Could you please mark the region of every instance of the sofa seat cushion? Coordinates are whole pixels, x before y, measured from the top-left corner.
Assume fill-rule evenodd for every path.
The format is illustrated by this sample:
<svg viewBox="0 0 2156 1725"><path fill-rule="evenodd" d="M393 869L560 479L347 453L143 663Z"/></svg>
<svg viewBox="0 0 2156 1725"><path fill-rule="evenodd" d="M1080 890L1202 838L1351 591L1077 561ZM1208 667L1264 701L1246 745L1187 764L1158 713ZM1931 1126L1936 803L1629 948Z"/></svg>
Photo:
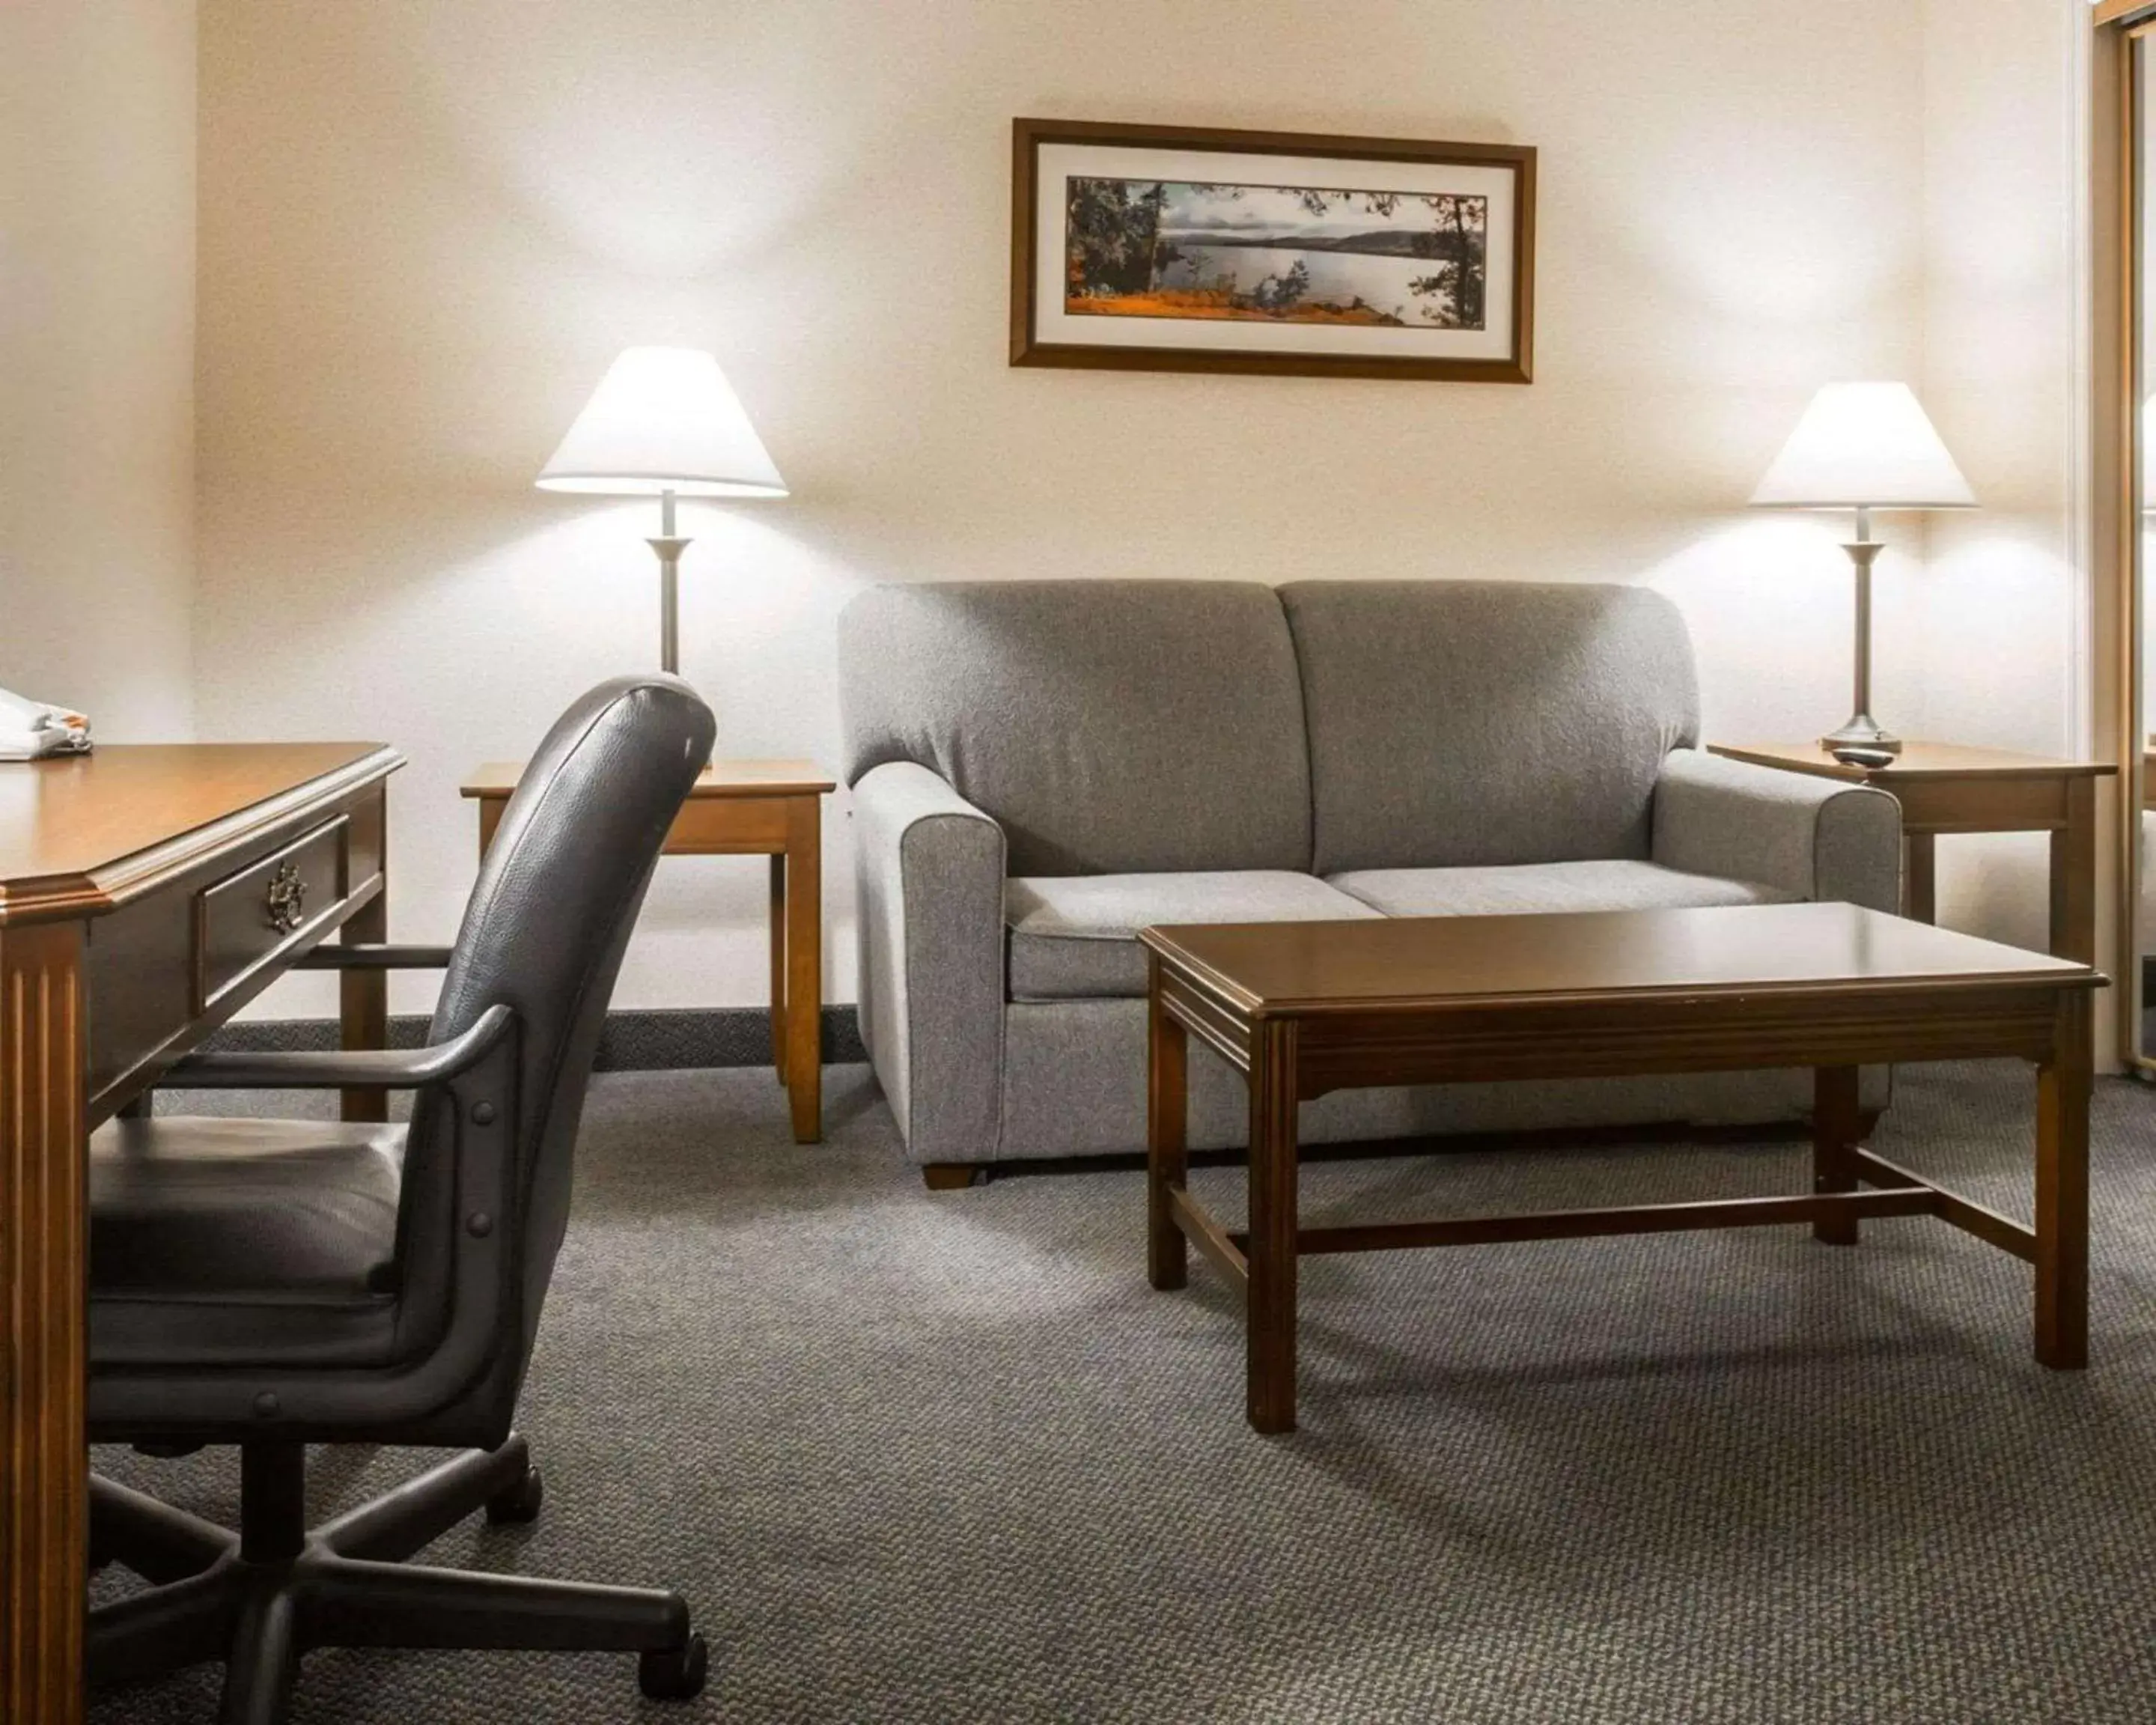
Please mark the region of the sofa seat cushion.
<svg viewBox="0 0 2156 1725"><path fill-rule="evenodd" d="M1379 914L1367 904L1307 875L1288 871L1259 870L1015 878L1006 882L1005 908L1009 935L1009 991L1014 1001L1038 1001L1144 996L1147 983L1147 954L1136 936L1145 927L1160 925L1366 919Z"/></svg>
<svg viewBox="0 0 2156 1725"><path fill-rule="evenodd" d="M1423 916L1584 912L1785 902L1790 895L1754 883L1686 872L1643 861L1613 860L1513 865L1358 870L1328 876L1330 885L1389 916Z"/></svg>

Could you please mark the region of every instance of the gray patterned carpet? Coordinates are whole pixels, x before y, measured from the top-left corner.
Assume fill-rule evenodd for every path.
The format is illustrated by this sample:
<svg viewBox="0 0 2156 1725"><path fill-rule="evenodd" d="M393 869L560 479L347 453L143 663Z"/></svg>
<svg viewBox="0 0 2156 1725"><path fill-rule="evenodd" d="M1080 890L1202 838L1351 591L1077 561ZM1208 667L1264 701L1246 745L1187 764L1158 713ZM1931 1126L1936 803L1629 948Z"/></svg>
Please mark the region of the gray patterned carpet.
<svg viewBox="0 0 2156 1725"><path fill-rule="evenodd" d="M546 1514L530 1529L459 1528L429 1553L441 1562L684 1588L714 1646L713 1678L701 1702L673 1710L639 1700L629 1661L547 1656L316 1654L302 1671L303 1722L913 1721L2029 1722L2156 1719L2156 1095L2115 1080L2099 1086L2095 1368L2054 1376L2028 1358L2026 1272L1933 1221L1874 1222L1855 1252L1781 1230L1326 1259L1305 1266L1303 1430L1267 1441L1241 1422L1239 1332L1201 1263L1187 1294L1153 1295L1142 1281L1142 1178L1132 1172L1020 1178L953 1195L923 1190L860 1068L829 1075L829 1142L794 1147L767 1073L706 1070L603 1077L590 1115L576 1219L548 1307L525 1420L549 1480ZM1802 1151L1773 1142L1464 1154L1322 1164L1307 1173L1306 1216L1327 1219L1800 1189ZM1881 1149L2024 1209L2030 1098L2012 1067L1907 1070ZM232 1464L209 1454L173 1464L100 1451L99 1465L220 1518L234 1512ZM210 1671L101 1701L102 1725L206 1717L217 1692ZM434 1458L343 1451L317 1469L323 1512ZM1238 1173L1198 1175L1209 1201L1233 1212Z"/></svg>

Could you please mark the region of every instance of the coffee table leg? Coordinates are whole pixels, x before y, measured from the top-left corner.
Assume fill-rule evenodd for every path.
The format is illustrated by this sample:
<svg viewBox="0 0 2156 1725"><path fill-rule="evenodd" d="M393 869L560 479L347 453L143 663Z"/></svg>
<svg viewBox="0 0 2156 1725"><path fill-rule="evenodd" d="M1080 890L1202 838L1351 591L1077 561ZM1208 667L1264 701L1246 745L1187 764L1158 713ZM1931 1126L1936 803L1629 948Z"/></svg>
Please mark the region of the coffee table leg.
<svg viewBox="0 0 2156 1725"><path fill-rule="evenodd" d="M1861 1134L1859 1101L1859 1069L1851 1066L1815 1068L1814 1111L1814 1191L1820 1194L1851 1193L1859 1189L1851 1155ZM1839 1245L1859 1243L1859 1220L1853 1215L1815 1221L1815 1240Z"/></svg>
<svg viewBox="0 0 2156 1725"><path fill-rule="evenodd" d="M1286 1433L1296 1428L1297 1222L1297 1026L1293 1020L1264 1020L1254 1026L1249 1077L1250 1147L1250 1150L1247 1323L1248 1373L1247 1413L1250 1425L1261 1434Z"/></svg>
<svg viewBox="0 0 2156 1725"><path fill-rule="evenodd" d="M1187 1242L1170 1209L1169 1194L1187 1183L1187 1031L1166 1009L1161 998L1159 960L1151 957L1147 1107L1148 1114L1148 1275L1152 1286L1161 1291L1183 1288L1187 1283Z"/></svg>
<svg viewBox="0 0 2156 1725"><path fill-rule="evenodd" d="M2056 1369L2078 1369L2087 1364L2088 1191L2087 1167L2089 1112L2092 1066L2090 996L2077 989L2060 1000L2052 1057L2039 1067L2035 1208L2036 1234L2035 1352L2039 1363Z"/></svg>

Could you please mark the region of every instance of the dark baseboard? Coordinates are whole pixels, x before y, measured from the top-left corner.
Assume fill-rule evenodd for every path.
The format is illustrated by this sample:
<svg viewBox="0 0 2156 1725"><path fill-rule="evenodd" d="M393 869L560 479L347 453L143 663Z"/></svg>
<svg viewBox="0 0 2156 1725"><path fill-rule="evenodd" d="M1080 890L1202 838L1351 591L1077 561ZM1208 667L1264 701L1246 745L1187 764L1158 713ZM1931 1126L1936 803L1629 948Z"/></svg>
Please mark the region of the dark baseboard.
<svg viewBox="0 0 2156 1725"><path fill-rule="evenodd" d="M595 1063L598 1070L646 1070L767 1065L771 1062L770 1014L762 1008L623 1010L609 1014ZM337 1045L337 1024L329 1019L236 1021L218 1030L207 1045L213 1048L253 1052L334 1049ZM855 1008L850 1004L825 1007L821 1016L823 1059L825 1065L864 1062L868 1057L860 1039ZM419 1046L428 1021L424 1017L398 1015L390 1019L389 1045L402 1048Z"/></svg>

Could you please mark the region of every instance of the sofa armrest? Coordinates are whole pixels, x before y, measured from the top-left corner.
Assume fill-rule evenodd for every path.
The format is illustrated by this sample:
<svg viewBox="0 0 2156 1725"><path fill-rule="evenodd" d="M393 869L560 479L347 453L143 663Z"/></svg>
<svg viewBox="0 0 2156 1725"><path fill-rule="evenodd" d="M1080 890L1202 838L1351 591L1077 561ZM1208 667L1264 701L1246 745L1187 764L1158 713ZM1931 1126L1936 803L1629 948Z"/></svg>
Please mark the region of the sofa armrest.
<svg viewBox="0 0 2156 1725"><path fill-rule="evenodd" d="M1002 827L926 767L904 761L876 767L853 786L859 909L860 1020L875 1069L916 1162L983 1162L993 1158L999 1141L1005 998L1004 882L1007 847Z"/></svg>
<svg viewBox="0 0 2156 1725"><path fill-rule="evenodd" d="M1805 900L1845 901L1891 913L1899 909L1901 812L1894 797L1869 786L1727 759L1693 748L1667 755L1656 792L1653 809L1652 857L1656 863L1692 873L1753 881Z"/></svg>

